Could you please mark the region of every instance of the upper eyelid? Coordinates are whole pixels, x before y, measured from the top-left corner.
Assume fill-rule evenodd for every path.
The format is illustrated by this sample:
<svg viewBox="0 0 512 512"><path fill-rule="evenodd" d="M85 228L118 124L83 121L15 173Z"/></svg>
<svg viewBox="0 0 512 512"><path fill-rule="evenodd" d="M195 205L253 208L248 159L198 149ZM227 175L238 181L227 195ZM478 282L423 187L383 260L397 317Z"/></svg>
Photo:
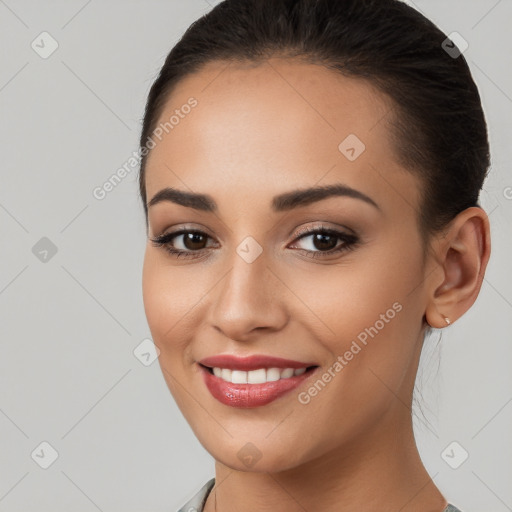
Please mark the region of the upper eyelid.
<svg viewBox="0 0 512 512"><path fill-rule="evenodd" d="M322 225L318 226L309 226L300 230L295 234L292 243L320 232L326 232L330 233L334 236L341 238L341 235L358 238L355 232L349 228L337 228ZM199 233L213 239L215 238L202 228L195 228L183 226L176 229L176 230L151 237L153 241L161 239L168 238L172 240L187 233ZM343 229L347 230L348 232L344 234ZM185 251L188 252L199 252L200 250L196 251Z"/></svg>
<svg viewBox="0 0 512 512"><path fill-rule="evenodd" d="M308 226L304 228L300 228L296 234L296 236L301 236L304 234L313 234L317 231L324 231L343 232L344 229L349 232L346 234L356 234L353 230L347 227L343 226L338 227L334 227L323 225L316 226ZM198 232L209 236L215 238L214 236L210 234L206 228L188 227L190 226L177 226L174 230L169 232L165 231L160 234L151 236L152 238L163 237L163 236L172 235L183 234L183 232Z"/></svg>

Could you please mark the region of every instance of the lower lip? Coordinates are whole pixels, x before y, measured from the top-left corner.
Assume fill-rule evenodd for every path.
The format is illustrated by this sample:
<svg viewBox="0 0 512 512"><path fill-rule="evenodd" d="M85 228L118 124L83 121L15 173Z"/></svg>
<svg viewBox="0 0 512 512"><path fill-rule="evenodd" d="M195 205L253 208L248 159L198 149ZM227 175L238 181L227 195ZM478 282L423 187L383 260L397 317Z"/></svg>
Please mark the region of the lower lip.
<svg viewBox="0 0 512 512"><path fill-rule="evenodd" d="M251 408L265 405L273 401L296 388L313 374L317 368L313 368L300 375L261 384L236 384L228 382L218 377L211 373L203 366L199 365L202 372L204 381L212 396L222 403L229 406L239 408Z"/></svg>

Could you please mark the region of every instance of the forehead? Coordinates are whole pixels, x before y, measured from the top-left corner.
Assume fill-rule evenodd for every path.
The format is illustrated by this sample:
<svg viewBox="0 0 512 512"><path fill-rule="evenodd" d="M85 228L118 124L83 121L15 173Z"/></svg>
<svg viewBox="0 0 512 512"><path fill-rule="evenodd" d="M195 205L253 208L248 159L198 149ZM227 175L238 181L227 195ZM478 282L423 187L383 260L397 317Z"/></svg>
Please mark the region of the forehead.
<svg viewBox="0 0 512 512"><path fill-rule="evenodd" d="M237 194L270 196L294 188L310 187L316 184L344 183L358 188L369 195L381 195L383 191L383 173L396 187L408 189L408 197L413 200L416 184L411 174L400 167L390 142L388 122L394 114L392 101L364 80L344 76L323 66L287 59L275 58L258 63L212 62L180 81L168 99L157 124L165 127L149 155L147 163L146 187L148 200L164 186L174 186L215 195L215 191L229 191L236 188ZM186 104L196 104L192 109Z"/></svg>

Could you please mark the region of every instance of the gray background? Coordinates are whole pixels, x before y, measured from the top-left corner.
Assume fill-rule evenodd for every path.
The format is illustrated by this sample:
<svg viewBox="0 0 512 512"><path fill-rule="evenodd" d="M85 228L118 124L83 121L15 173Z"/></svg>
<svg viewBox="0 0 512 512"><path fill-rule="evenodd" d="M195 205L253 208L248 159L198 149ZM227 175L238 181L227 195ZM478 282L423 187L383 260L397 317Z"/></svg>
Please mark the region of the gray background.
<svg viewBox="0 0 512 512"><path fill-rule="evenodd" d="M137 196L137 167L101 201L92 195L135 152L146 94L165 56L189 24L214 6L204 0L170 1L56 1L0 0L0 76L1 156L0 218L1 254L0 277L0 511L175 511L214 474L213 460L194 437L168 391L157 361L146 367L132 352L150 334L145 320L141 294L141 271L145 239L143 212ZM414 5L448 34L457 30L470 44L465 54L479 87L489 125L493 166L481 200L492 224L493 253L480 296L470 312L443 332L440 352L434 349L441 333L435 331L422 358L419 401L426 419L416 420L415 429L424 464L445 496L465 512L502 512L512 510L512 443L510 434L512 422L512 343L512 289L511 256L512 186L511 155L512 113L511 31L512 4L511 0L414 0ZM60 44L53 54L44 60L30 45L45 30ZM39 466L51 459L51 450L39 445L46 440L59 456L46 470ZM466 450L470 457L455 470L446 462L460 461Z"/></svg>

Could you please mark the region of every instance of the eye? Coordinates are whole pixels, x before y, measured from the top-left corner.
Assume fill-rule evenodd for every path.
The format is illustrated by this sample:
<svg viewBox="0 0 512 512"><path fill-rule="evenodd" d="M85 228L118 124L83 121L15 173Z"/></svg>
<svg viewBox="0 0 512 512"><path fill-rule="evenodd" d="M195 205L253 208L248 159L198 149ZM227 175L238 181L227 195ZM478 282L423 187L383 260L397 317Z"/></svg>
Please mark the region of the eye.
<svg viewBox="0 0 512 512"><path fill-rule="evenodd" d="M178 258L180 257L187 258L196 258L201 256L206 248L206 241L211 238L208 234L198 230L184 229L164 234L151 239L154 246L163 248L172 255ZM177 242L174 242L175 238Z"/></svg>
<svg viewBox="0 0 512 512"><path fill-rule="evenodd" d="M310 239L307 243L304 243L305 247L300 248L308 257L315 258L327 257L335 253L339 253L353 248L359 241L358 237L354 234L336 230L331 228L321 227L312 228L308 227L298 232L298 237L294 240L298 241ZM151 239L151 241L155 247L161 247L174 257L179 258L197 258L202 257L208 248L207 242L212 239L209 235L201 231L192 229L183 229L176 231L163 234ZM291 248L295 248L292 244Z"/></svg>
<svg viewBox="0 0 512 512"><path fill-rule="evenodd" d="M355 234L339 231L331 228L319 227L314 228L308 227L299 232L298 241L310 239L304 244L302 249L308 257L317 258L325 257L351 249L353 249L359 240Z"/></svg>

